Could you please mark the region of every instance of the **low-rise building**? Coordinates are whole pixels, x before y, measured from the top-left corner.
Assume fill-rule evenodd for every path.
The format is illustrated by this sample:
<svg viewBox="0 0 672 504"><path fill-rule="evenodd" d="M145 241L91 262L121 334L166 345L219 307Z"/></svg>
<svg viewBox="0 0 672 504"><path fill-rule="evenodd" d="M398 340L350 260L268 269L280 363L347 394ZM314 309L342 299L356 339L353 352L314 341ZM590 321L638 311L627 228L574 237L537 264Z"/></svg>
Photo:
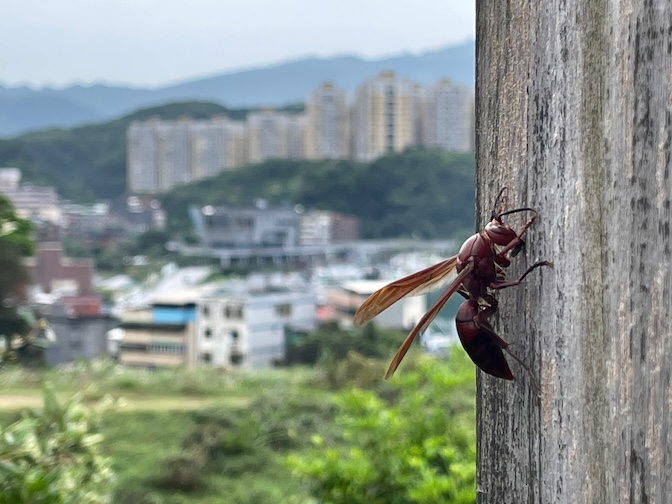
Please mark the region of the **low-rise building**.
<svg viewBox="0 0 672 504"><path fill-rule="evenodd" d="M360 238L359 229L359 221L356 217L335 212L322 210L311 210L302 214L300 220L300 243L303 245L325 245L333 243L358 240Z"/></svg>
<svg viewBox="0 0 672 504"><path fill-rule="evenodd" d="M299 215L294 207L267 207L262 203L255 207L242 208L205 206L201 208L194 206L190 207L189 212L197 235L204 246L216 248L248 248L271 247L293 247L299 245Z"/></svg>
<svg viewBox="0 0 672 504"><path fill-rule="evenodd" d="M196 317L197 346L199 350L199 359L202 364L220 367L239 366L249 368L269 366L285 359L285 334L288 328L312 332L316 328L315 307L315 300L312 293L274 289L270 290L264 289L240 292L220 291L205 298L200 302Z"/></svg>
<svg viewBox="0 0 672 504"><path fill-rule="evenodd" d="M194 331L194 325L196 306L193 302L185 301L159 301L148 308L135 310L124 313L118 326L121 331L120 336L116 341L116 357L121 365L151 369L162 367L193 367L196 363L196 353Z"/></svg>
<svg viewBox="0 0 672 504"><path fill-rule="evenodd" d="M225 289L207 292L207 288L198 294L194 291L157 299L150 307L125 312L115 332L114 345L117 359L121 364L146 368L169 367L192 367L198 365L221 367L266 367L283 360L285 355L285 332L289 328L307 331L315 329L315 300L311 293L272 288L253 289L239 285L235 290Z"/></svg>
<svg viewBox="0 0 672 504"><path fill-rule="evenodd" d="M356 311L367 298L374 292L390 282L386 281L377 280L348 280L336 286L326 288L326 305L332 307L336 321L343 326L352 326L352 320ZM374 322L381 327L393 329L408 330L414 327L426 311L426 295L405 297L382 312L375 318Z"/></svg>

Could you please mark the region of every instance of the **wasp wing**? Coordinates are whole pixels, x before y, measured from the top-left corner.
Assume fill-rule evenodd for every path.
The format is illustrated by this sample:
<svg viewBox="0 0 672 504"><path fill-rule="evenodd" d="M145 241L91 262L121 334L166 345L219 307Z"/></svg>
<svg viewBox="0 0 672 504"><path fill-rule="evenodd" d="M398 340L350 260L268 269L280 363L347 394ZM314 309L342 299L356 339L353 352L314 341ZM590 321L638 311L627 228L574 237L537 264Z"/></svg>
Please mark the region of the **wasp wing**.
<svg viewBox="0 0 672 504"><path fill-rule="evenodd" d="M394 373L409 349L414 340L417 335L425 330L435 318L451 296L460 289L462 282L471 272L473 268L473 263L469 262L465 268L460 272L450 285L441 295L420 320L404 340L394 356L388 368L385 379L389 379Z"/></svg>
<svg viewBox="0 0 672 504"><path fill-rule="evenodd" d="M457 255L395 281L383 287L370 295L358 309L353 317L353 324L359 327L402 298L408 296L420 295L429 291L438 289L451 283L456 276Z"/></svg>

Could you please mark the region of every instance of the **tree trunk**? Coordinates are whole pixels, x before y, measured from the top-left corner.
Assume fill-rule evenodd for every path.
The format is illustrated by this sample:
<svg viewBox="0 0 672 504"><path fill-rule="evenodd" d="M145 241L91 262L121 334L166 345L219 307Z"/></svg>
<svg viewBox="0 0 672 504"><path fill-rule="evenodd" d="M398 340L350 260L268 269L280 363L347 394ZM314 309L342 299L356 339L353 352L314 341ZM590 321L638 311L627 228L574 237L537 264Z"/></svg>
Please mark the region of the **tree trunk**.
<svg viewBox="0 0 672 504"><path fill-rule="evenodd" d="M669 390L672 365L672 267L670 232L672 113L672 4L666 0L558 0L549 2L477 0L477 191L479 225L489 220L495 194L503 185L509 186L509 205L530 206L540 210L540 217L527 234L527 250L515 258L509 277L513 278L534 261L550 258L556 266L535 271L519 286L499 292L500 308L493 325L540 381L540 395L522 368L512 362L517 381L510 383L479 373L477 490L479 503L672 503L672 397Z"/></svg>

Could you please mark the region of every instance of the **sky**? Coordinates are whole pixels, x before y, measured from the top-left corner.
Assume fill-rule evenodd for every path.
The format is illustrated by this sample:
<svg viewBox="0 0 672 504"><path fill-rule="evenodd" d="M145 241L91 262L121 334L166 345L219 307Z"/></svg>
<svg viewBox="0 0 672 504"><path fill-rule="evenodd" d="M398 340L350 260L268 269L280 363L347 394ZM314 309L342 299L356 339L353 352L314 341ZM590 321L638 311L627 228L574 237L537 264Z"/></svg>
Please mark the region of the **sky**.
<svg viewBox="0 0 672 504"><path fill-rule="evenodd" d="M0 85L60 86L100 82L148 87L291 60L306 56L329 56L351 54L372 58L408 52L416 53L463 42L475 38L475 0L340 0L333 2L309 0L2 0L0 19Z"/></svg>

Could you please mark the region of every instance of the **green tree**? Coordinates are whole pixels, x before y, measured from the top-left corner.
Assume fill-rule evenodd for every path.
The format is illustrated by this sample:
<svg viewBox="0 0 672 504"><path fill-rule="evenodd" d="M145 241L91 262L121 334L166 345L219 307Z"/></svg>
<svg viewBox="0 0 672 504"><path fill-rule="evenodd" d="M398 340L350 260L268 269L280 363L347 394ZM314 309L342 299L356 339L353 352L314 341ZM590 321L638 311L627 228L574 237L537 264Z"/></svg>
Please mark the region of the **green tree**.
<svg viewBox="0 0 672 504"><path fill-rule="evenodd" d="M15 334L24 335L31 329L30 325L17 311L17 307L25 300L25 290L30 278L29 274L24 264L24 257L32 255L34 251L33 244L31 240L32 226L29 221L18 216L11 201L4 196L0 195L0 337L4 336L5 340L4 345L6 352L11 348L11 339ZM4 357L0 355L0 362Z"/></svg>
<svg viewBox="0 0 672 504"><path fill-rule="evenodd" d="M313 495L321 502L337 504L365 503L369 504L446 503L475 503L475 437L474 366L457 346L446 362L429 359L422 360L414 371L406 369L395 377L393 384L398 390L391 405L373 392L354 389L340 393L336 402L338 410L336 421L338 433L331 437L312 435L313 447L305 452L288 456L288 464L296 475L305 479Z"/></svg>

